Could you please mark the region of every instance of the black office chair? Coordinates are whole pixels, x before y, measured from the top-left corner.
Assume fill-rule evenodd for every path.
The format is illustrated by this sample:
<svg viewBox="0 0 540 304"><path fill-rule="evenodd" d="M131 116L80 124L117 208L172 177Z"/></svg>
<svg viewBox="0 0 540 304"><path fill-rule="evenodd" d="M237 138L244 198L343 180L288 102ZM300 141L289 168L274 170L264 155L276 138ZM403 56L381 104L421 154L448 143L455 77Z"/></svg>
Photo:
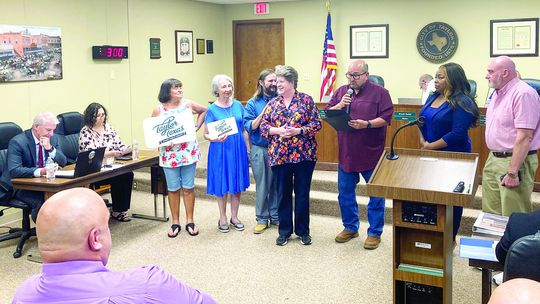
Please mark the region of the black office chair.
<svg viewBox="0 0 540 304"><path fill-rule="evenodd" d="M510 280L516 278L525 278L534 280L540 282L540 231L533 235L525 236L517 240L511 245L506 258L504 269L503 281Z"/></svg>
<svg viewBox="0 0 540 304"><path fill-rule="evenodd" d="M536 79L527 78L523 78L525 79L521 79L535 89L540 96L540 80Z"/></svg>
<svg viewBox="0 0 540 304"><path fill-rule="evenodd" d="M0 206L6 207L0 210L0 216L2 216L5 209L14 208L22 209L22 224L21 228L12 228L6 233L0 235L0 242L20 237L16 250L13 254L14 259L21 256L23 247L27 239L36 235L35 228L31 228L30 224L31 216L31 206L22 201L13 198L13 189L10 180L11 178L7 168L7 152L9 141L16 135L22 132L22 129L14 123L10 122L0 123L0 177Z"/></svg>
<svg viewBox="0 0 540 304"><path fill-rule="evenodd" d="M59 122L55 130L55 133L58 137L59 144L62 151L66 156L69 164L75 163L79 150L78 144L79 138L79 133L81 129L84 125L84 120L83 115L77 112L68 112L57 115Z"/></svg>
<svg viewBox="0 0 540 304"><path fill-rule="evenodd" d="M384 79L380 76L376 75L369 75L368 79L372 82L381 86L384 87L385 85Z"/></svg>
<svg viewBox="0 0 540 304"><path fill-rule="evenodd" d="M476 96L477 86L477 84L475 80L469 79L468 78L469 85L470 83L471 92L471 96Z"/></svg>

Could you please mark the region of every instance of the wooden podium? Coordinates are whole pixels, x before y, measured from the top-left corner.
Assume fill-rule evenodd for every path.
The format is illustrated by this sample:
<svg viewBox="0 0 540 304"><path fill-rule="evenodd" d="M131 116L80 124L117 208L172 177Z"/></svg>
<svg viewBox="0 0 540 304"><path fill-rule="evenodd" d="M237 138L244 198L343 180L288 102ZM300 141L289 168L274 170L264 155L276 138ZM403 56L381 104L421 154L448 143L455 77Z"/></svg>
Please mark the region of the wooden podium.
<svg viewBox="0 0 540 304"><path fill-rule="evenodd" d="M453 244L452 235L453 205L466 206L472 201L478 185L476 171L479 159L477 154L408 149L394 149L399 156L398 160L387 160L386 155L389 151L388 147L377 165L367 186L367 195L393 199L393 302L398 304L415 303L452 303L452 260ZM462 193L454 193L454 189L460 181L464 181L464 189Z"/></svg>

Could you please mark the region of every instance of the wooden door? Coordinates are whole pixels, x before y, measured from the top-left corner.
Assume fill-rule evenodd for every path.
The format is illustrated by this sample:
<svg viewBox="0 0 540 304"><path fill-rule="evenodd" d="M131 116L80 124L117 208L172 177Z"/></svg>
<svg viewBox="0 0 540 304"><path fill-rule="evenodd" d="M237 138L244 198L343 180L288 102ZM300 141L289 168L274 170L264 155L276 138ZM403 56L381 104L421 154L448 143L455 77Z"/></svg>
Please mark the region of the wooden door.
<svg viewBox="0 0 540 304"><path fill-rule="evenodd" d="M258 76L261 71L266 68L273 68L277 65L281 65L285 63L284 52L284 24L283 19L268 19L264 20L251 20L233 21L233 49L234 71L235 98L243 102L251 98L256 90L256 85Z"/></svg>

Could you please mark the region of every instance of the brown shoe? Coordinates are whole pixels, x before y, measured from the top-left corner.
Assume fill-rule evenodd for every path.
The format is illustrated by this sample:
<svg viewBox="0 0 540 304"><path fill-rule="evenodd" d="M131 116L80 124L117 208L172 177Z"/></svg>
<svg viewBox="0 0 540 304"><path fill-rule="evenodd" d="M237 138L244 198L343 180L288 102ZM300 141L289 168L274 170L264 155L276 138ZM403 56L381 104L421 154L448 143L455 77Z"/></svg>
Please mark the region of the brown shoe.
<svg viewBox="0 0 540 304"><path fill-rule="evenodd" d="M364 246L365 249L372 250L378 248L379 245L381 241L381 238L379 237L368 236L365 241Z"/></svg>
<svg viewBox="0 0 540 304"><path fill-rule="evenodd" d="M344 243L350 241L350 240L359 236L359 233L357 232L351 232L347 230L344 229L343 231L338 234L335 238L335 241L338 243Z"/></svg>

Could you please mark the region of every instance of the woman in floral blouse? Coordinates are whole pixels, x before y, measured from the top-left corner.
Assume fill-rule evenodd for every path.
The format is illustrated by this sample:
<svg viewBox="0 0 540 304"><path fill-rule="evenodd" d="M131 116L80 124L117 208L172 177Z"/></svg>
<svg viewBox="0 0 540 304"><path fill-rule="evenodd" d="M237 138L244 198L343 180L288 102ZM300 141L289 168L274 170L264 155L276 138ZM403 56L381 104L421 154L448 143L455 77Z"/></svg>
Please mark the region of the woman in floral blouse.
<svg viewBox="0 0 540 304"><path fill-rule="evenodd" d="M169 205L171 212L172 224L167 236L172 238L177 236L181 229L179 222L180 202L180 194L182 191L186 215L186 231L192 236L198 235L199 231L195 224L193 219L195 198L194 182L196 167L196 163L202 158L197 140L187 142L159 147L159 151L160 157L159 162L164 171L167 184ZM174 79L168 79L162 83L158 97L160 104L152 112L153 117L162 115L165 116L173 115L187 110L194 114L198 114L196 129L198 130L204 121L206 113L206 107L189 100L183 98L183 89L181 81Z"/></svg>
<svg viewBox="0 0 540 304"><path fill-rule="evenodd" d="M294 216L294 233L300 237L302 245L311 245L311 238L309 228L309 195L312 176L316 161L316 145L315 135L321 128L318 110L311 96L297 91L298 74L296 70L289 66L280 66L276 68L278 97L271 101L264 112L260 128L262 136L269 140L268 152L270 164L275 173L277 184L277 192L279 203L278 213L279 219L279 236L275 243L281 246L286 245L290 236L293 232L293 216L292 195L293 189L295 194Z"/></svg>
<svg viewBox="0 0 540 304"><path fill-rule="evenodd" d="M120 156L127 153L131 152L131 147L122 142L117 133L107 121L107 111L100 103L91 103L84 112L84 120L85 126L81 129L79 137L79 152L102 147L106 147L105 158ZM91 186L111 185L112 210L111 217L121 222L125 222L130 221L127 211L129 210L131 197L133 177L133 173L130 172L95 183Z"/></svg>

